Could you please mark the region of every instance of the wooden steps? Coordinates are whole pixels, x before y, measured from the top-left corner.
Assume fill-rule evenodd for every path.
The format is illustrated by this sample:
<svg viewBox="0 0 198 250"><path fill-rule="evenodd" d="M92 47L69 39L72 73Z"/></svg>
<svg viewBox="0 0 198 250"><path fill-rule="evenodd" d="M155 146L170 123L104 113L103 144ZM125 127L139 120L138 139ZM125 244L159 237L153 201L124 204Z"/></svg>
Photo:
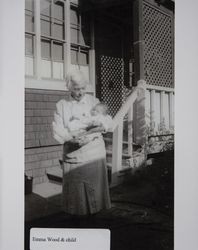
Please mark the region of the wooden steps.
<svg viewBox="0 0 198 250"><path fill-rule="evenodd" d="M60 166L51 168L46 170L46 174L48 179L48 182L35 185L33 189L33 193L40 195L41 197L49 199L49 198L54 197L61 194L62 192L63 172L63 168L61 160L60 162ZM128 154L128 142L125 140L123 140L122 167L120 171L116 173L116 180L117 176L120 180L126 176L130 173L131 173L134 166L133 158ZM109 183L115 182L114 181L115 173L113 173L112 168L113 170L112 163L112 133L108 133L104 138L106 149L107 168L108 172L108 177ZM138 152L134 150L140 150L140 146L134 144L133 147L133 156L137 158Z"/></svg>
<svg viewBox="0 0 198 250"><path fill-rule="evenodd" d="M55 167L57 168L50 169L49 168L46 172L48 179L52 182L57 183L61 183L62 181L63 175L63 171L61 167Z"/></svg>
<svg viewBox="0 0 198 250"><path fill-rule="evenodd" d="M62 185L61 183L45 182L46 183L36 184L33 188L33 193L38 195L44 198L49 199L61 194L62 192Z"/></svg>

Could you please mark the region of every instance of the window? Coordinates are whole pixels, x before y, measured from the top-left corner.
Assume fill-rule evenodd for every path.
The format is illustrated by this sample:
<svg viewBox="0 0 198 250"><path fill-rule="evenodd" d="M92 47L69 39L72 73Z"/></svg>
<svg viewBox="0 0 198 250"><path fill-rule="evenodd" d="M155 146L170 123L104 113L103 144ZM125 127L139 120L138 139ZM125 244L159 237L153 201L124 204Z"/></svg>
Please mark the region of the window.
<svg viewBox="0 0 198 250"><path fill-rule="evenodd" d="M45 78L63 79L64 75L64 52L65 34L64 30L65 26L64 9L64 3L60 1L42 0L40 1L41 5L40 7L41 13L40 12L41 30L41 49L42 67L41 76Z"/></svg>
<svg viewBox="0 0 198 250"><path fill-rule="evenodd" d="M69 66L76 67L80 67L86 74L89 78L89 57L90 41L89 18L87 14L83 16L79 9L78 1L60 0L42 0L38 1L32 0L25 0L25 44L26 66L26 75L30 76L34 76L35 80L40 79L46 79L63 80L65 76L66 61L68 63L66 56L66 49L70 46L71 61ZM70 36L66 37L67 22L66 5L70 2L70 22L69 26L70 30Z"/></svg>
<svg viewBox="0 0 198 250"><path fill-rule="evenodd" d="M87 66L89 63L88 59L89 57L88 56L90 41L89 39L90 35L89 27L88 18L82 17L82 16L77 7L73 5L71 8L70 16L71 26L71 63L83 66Z"/></svg>
<svg viewBox="0 0 198 250"><path fill-rule="evenodd" d="M34 22L34 5L33 0L26 0L25 3L25 61L26 67L25 71L26 75L34 76L34 47L35 41Z"/></svg>

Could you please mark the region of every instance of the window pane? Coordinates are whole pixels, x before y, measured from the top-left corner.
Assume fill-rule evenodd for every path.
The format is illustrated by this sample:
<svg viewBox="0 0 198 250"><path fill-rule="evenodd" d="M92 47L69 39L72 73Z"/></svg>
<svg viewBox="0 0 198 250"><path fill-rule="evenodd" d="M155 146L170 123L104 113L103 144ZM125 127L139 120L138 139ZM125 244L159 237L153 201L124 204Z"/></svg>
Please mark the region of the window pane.
<svg viewBox="0 0 198 250"><path fill-rule="evenodd" d="M33 36L29 35L26 34L25 37L25 55L33 55L34 51L33 53L34 49L33 50L34 47L34 43Z"/></svg>
<svg viewBox="0 0 198 250"><path fill-rule="evenodd" d="M88 45L89 47L90 43L90 22L89 17L85 16L82 16L81 20L82 24L81 31L81 44L84 45Z"/></svg>
<svg viewBox="0 0 198 250"><path fill-rule="evenodd" d="M63 59L63 44L55 43L54 41L53 48L53 59L55 60L62 61Z"/></svg>
<svg viewBox="0 0 198 250"><path fill-rule="evenodd" d="M25 31L33 32L34 30L34 19L31 13L32 12L27 12L26 10L25 19Z"/></svg>
<svg viewBox="0 0 198 250"><path fill-rule="evenodd" d="M79 42L79 30L77 29L71 28L71 43L78 44Z"/></svg>
<svg viewBox="0 0 198 250"><path fill-rule="evenodd" d="M64 8L62 3L56 3L52 6L54 7L53 10L53 17L59 19L59 20L63 20L64 18Z"/></svg>
<svg viewBox="0 0 198 250"><path fill-rule="evenodd" d="M44 60L43 58L42 62L42 66L41 75L42 77L51 78L51 61L47 60Z"/></svg>
<svg viewBox="0 0 198 250"><path fill-rule="evenodd" d="M25 75L32 76L34 75L34 59L30 57L26 56L25 59Z"/></svg>
<svg viewBox="0 0 198 250"><path fill-rule="evenodd" d="M44 40L42 40L41 43L41 54L42 58L46 58L50 59L51 57L51 48L50 48L51 46L50 41Z"/></svg>
<svg viewBox="0 0 198 250"><path fill-rule="evenodd" d="M89 61L88 63L88 51L81 51L79 54L79 64L82 65L88 65Z"/></svg>
<svg viewBox="0 0 198 250"><path fill-rule="evenodd" d="M50 11L51 13L50 8L51 4L49 0L40 0L40 3L41 15L44 15L49 17L50 15Z"/></svg>
<svg viewBox="0 0 198 250"><path fill-rule="evenodd" d="M33 11L34 5L33 4L33 0L25 0L25 9L28 10Z"/></svg>
<svg viewBox="0 0 198 250"><path fill-rule="evenodd" d="M45 17L44 19L42 16L41 25L41 34L43 35L50 36L51 34L51 26L50 19Z"/></svg>
<svg viewBox="0 0 198 250"><path fill-rule="evenodd" d="M63 62L53 62L53 78L58 79L63 79L64 73L64 66Z"/></svg>
<svg viewBox="0 0 198 250"><path fill-rule="evenodd" d="M56 38L63 39L64 39L64 28L63 23L57 22L53 24L53 35L52 36Z"/></svg>
<svg viewBox="0 0 198 250"><path fill-rule="evenodd" d="M79 23L79 16L76 9L72 9L71 7L70 16L70 20L71 24L76 25L80 24Z"/></svg>
<svg viewBox="0 0 198 250"><path fill-rule="evenodd" d="M73 48L72 47L71 54L71 63L73 64L77 64L77 50L76 50Z"/></svg>

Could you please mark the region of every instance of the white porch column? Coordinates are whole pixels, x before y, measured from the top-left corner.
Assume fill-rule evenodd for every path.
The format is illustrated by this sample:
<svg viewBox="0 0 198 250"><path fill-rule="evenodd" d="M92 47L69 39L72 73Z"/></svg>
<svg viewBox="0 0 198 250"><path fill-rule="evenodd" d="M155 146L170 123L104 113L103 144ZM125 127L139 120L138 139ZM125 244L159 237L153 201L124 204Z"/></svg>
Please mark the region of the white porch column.
<svg viewBox="0 0 198 250"><path fill-rule="evenodd" d="M112 157L112 173L115 173L121 170L122 168L122 151L123 133L123 122L121 122L116 128L113 134L113 140Z"/></svg>
<svg viewBox="0 0 198 250"><path fill-rule="evenodd" d="M35 70L35 74L37 77L37 79L41 79L42 62L41 59L41 33L40 16L40 0L35 0L34 2L34 6L35 28L35 62L34 68Z"/></svg>

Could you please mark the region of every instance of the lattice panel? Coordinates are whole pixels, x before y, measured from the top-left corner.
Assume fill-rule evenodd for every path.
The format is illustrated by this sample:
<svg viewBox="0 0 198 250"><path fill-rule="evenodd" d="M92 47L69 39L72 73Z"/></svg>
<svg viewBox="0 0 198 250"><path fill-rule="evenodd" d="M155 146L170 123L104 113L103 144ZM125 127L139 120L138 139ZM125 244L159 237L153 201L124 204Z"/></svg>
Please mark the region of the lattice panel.
<svg viewBox="0 0 198 250"><path fill-rule="evenodd" d="M146 80L148 84L166 87L174 87L174 78L173 71L174 73L173 56L173 21L171 16L162 12L159 10L145 3L143 5L143 15L144 37L145 44L144 61L144 67Z"/></svg>
<svg viewBox="0 0 198 250"><path fill-rule="evenodd" d="M108 105L110 113L112 116L116 116L115 115L121 106L123 102L124 98L124 86L123 88L124 82L124 76L123 71L124 63L122 58L107 56L102 55L101 58L101 73L100 77L101 81L101 97L102 101Z"/></svg>

